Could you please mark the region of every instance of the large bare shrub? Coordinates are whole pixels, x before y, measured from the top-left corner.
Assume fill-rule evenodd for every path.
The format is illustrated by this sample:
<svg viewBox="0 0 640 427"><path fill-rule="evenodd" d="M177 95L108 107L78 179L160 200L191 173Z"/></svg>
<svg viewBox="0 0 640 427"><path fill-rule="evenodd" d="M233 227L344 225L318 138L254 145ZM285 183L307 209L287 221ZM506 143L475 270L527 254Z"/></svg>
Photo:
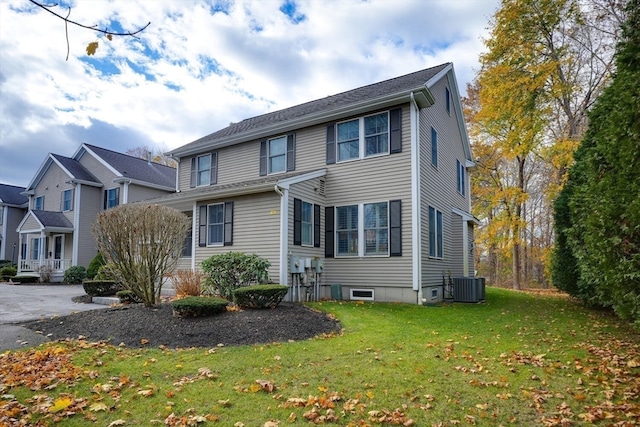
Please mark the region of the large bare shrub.
<svg viewBox="0 0 640 427"><path fill-rule="evenodd" d="M92 230L100 251L107 262L114 265L114 272L125 289L131 290L146 306L152 306L159 302L164 276L172 272L176 267L184 241L184 237L190 226L190 220L177 210L165 206L146 204L125 204L100 213Z"/></svg>
<svg viewBox="0 0 640 427"><path fill-rule="evenodd" d="M173 287L177 296L199 296L202 292L202 284L205 279L205 274L199 271L179 269L175 271L171 276Z"/></svg>

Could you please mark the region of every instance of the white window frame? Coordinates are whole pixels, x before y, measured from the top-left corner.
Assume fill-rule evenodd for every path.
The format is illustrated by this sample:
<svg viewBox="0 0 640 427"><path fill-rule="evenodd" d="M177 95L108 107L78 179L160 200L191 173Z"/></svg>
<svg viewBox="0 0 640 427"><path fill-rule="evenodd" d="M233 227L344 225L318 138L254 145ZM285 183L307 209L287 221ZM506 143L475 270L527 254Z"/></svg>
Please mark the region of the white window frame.
<svg viewBox="0 0 640 427"><path fill-rule="evenodd" d="M390 222L389 201L377 201L371 202L338 206L335 207L335 223L334 227L335 233L335 245L334 252L336 258L363 257L390 257ZM386 204L387 215L386 222L386 227L365 228L365 206L380 204ZM386 245L386 252L367 253L366 248L366 233L370 230L376 230L376 241L381 229L386 229L387 240ZM357 223L356 228L343 229L339 229L339 208L357 207ZM348 253L340 253L339 248L340 239L339 232L345 232L353 233L354 230L357 230L357 237L355 240L356 248L355 252L350 250Z"/></svg>
<svg viewBox="0 0 640 427"><path fill-rule="evenodd" d="M431 129L431 163L433 167L438 168L438 133L436 129L432 126Z"/></svg>
<svg viewBox="0 0 640 427"><path fill-rule="evenodd" d="M456 163L457 161L456 167L457 165L457 190L461 195L465 196L466 191L465 178L466 173L465 172L466 170L463 163L459 160L457 158Z"/></svg>
<svg viewBox="0 0 640 427"><path fill-rule="evenodd" d="M363 236L362 243L364 256L389 256L390 251L389 246L390 222L389 202L366 203L362 204L362 218ZM381 226L378 220L382 219L377 215L376 220L377 224L373 227L367 228L366 217L365 215L367 206L374 206L377 205L386 205L386 226ZM375 232L375 239L376 251L371 253L367 253L367 233L372 230ZM382 230L386 230L386 251L383 252L378 249L382 244L380 238L380 234Z"/></svg>
<svg viewBox="0 0 640 427"><path fill-rule="evenodd" d="M211 185L211 181L212 157L211 152L203 155L197 156L195 164L196 172L195 170L196 178L196 187L205 186ZM200 160L208 157L209 161L209 167L206 169L200 169ZM206 177L206 183L203 179L201 182L201 175Z"/></svg>
<svg viewBox="0 0 640 427"><path fill-rule="evenodd" d="M273 174L285 172L287 171L287 142L287 135L283 135L267 140L266 146L267 150L267 174ZM276 142L282 142L284 149L282 153L272 154L271 144ZM272 160L276 158L283 158L282 169L273 170L272 166Z"/></svg>
<svg viewBox="0 0 640 427"><path fill-rule="evenodd" d="M301 219L300 229L301 246L305 246L314 247L314 204L301 200L301 213L300 211ZM305 219L305 206L309 207L308 208L308 213L309 217ZM307 229L308 240L305 240L305 229Z"/></svg>
<svg viewBox="0 0 640 427"><path fill-rule="evenodd" d="M336 163L341 163L368 158L387 155L390 154L391 139L390 122L390 111L384 111L364 116L357 118L336 123ZM358 156L341 159L340 154L340 145L349 142L355 141L355 138L348 139L344 141L340 141L339 136L339 127L344 124L353 122L358 121L358 134L357 138L358 142ZM365 135L365 119L372 117L381 116L386 114L387 122L387 131L373 134ZM382 151L370 154L367 154L367 137L385 134L386 133L386 151Z"/></svg>
<svg viewBox="0 0 640 427"><path fill-rule="evenodd" d="M224 222L225 214L225 210L224 203L216 203L212 204L208 204L207 207L207 247L215 247L224 246L224 228L225 224ZM222 222L211 223L212 217L210 209L215 206L221 206L222 210L221 218ZM212 241L212 237L211 228L213 226L220 226L222 231L220 236L222 240L218 241Z"/></svg>
<svg viewBox="0 0 640 427"><path fill-rule="evenodd" d="M33 210L44 210L44 195L42 195L34 198L34 205Z"/></svg>
<svg viewBox="0 0 640 427"><path fill-rule="evenodd" d="M431 206L429 206L428 210L429 218L428 216L429 238L429 257L436 259L444 259L444 253L443 218L442 212Z"/></svg>
<svg viewBox="0 0 640 427"><path fill-rule="evenodd" d="M72 211L73 209L73 189L62 190L61 200L62 198L62 210L63 212ZM67 201L66 196L68 194L69 194L69 198ZM68 207L67 205L68 202Z"/></svg>

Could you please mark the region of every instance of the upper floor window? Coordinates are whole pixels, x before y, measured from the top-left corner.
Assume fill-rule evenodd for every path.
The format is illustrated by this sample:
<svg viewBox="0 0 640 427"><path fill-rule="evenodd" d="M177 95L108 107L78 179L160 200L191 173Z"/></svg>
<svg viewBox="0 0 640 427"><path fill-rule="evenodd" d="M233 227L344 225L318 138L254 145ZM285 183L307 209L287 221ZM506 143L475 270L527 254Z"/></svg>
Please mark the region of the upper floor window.
<svg viewBox="0 0 640 427"><path fill-rule="evenodd" d="M33 210L44 210L44 196L36 196L34 200L34 205Z"/></svg>
<svg viewBox="0 0 640 427"><path fill-rule="evenodd" d="M461 160L456 160L457 172L457 190L460 194L465 195L465 169L463 163L459 161Z"/></svg>
<svg viewBox="0 0 640 427"><path fill-rule="evenodd" d="M382 113L340 123L337 124L337 147L338 161L342 161L375 155L389 153L389 112Z"/></svg>
<svg viewBox="0 0 640 427"><path fill-rule="evenodd" d="M450 92L448 87L445 87L445 94L446 98L445 101L446 111L450 116L451 112L451 97Z"/></svg>
<svg viewBox="0 0 640 427"><path fill-rule="evenodd" d="M438 165L438 137L437 132L432 126L431 128L431 157L432 165L435 167L439 166Z"/></svg>
<svg viewBox="0 0 640 427"><path fill-rule="evenodd" d="M119 187L115 187L117 188L113 188L105 190L104 195L104 209L109 209L115 207L119 205Z"/></svg>
<svg viewBox="0 0 640 427"><path fill-rule="evenodd" d="M73 189L70 189L62 191L61 202L61 209L63 212L66 211L71 211L73 208Z"/></svg>
<svg viewBox="0 0 640 427"><path fill-rule="evenodd" d="M330 164L384 154L397 153L402 152L402 132L401 108L391 110L334 124L327 125L326 154L326 163Z"/></svg>
<svg viewBox="0 0 640 427"><path fill-rule="evenodd" d="M217 165L218 157L217 152L213 152L191 158L191 166L190 187L195 187L199 186L212 185L217 183Z"/></svg>
<svg viewBox="0 0 640 427"><path fill-rule="evenodd" d="M264 175L295 170L295 134L290 134L267 140L260 142L260 176Z"/></svg>
<svg viewBox="0 0 640 427"><path fill-rule="evenodd" d="M429 256L436 258L443 258L443 227L442 212L430 206L429 209Z"/></svg>

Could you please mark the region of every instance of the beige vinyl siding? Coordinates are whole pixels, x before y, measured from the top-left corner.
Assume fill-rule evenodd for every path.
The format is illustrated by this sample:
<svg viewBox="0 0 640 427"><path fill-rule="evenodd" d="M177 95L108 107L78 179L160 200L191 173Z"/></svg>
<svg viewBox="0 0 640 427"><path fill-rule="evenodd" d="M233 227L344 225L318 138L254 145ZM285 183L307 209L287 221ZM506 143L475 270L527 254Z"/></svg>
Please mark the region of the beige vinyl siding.
<svg viewBox="0 0 640 427"><path fill-rule="evenodd" d="M105 188L113 188L119 186L112 181L119 176L115 174L107 167L101 162L87 152L85 152L78 161L94 176L101 182L105 185Z"/></svg>
<svg viewBox="0 0 640 427"><path fill-rule="evenodd" d="M430 89L436 100L434 105L420 111L420 169L421 231L422 279L423 287L440 286L442 282L442 276L462 276L462 254L461 249L462 227L461 223L451 224L454 218L461 221L460 216L451 214L453 207L468 212L469 204L469 192L464 196L457 192L457 180L456 159L466 162L456 114L447 114L445 107L445 86L449 87L447 78L443 78ZM429 226L428 209L430 205L443 213L443 259L434 259L429 257ZM438 168L432 166L431 149L431 127L436 128L438 140Z"/></svg>
<svg viewBox="0 0 640 427"><path fill-rule="evenodd" d="M380 202L400 199L402 204L402 257L379 256L363 257L338 257L326 260L323 281L326 285L343 284L343 298L348 299L350 288L375 288L375 299L379 301L399 301L416 303L417 294L412 289L411 185L410 115L407 104L403 106L402 117L402 152L339 163L327 166L326 187L326 205L335 207L354 204ZM324 140L327 127L323 127L322 160L326 159Z"/></svg>
<svg viewBox="0 0 640 427"><path fill-rule="evenodd" d="M41 226L33 215L30 215L25 222L21 228L21 230L26 231L40 230Z"/></svg>
<svg viewBox="0 0 640 427"><path fill-rule="evenodd" d="M280 207L280 197L275 191L246 196L216 200L215 199L198 202L198 208L196 214L196 224L199 224L199 206L216 203L234 202L233 224L233 244L229 246L198 247L199 229L195 232L196 246L196 267L200 269L200 263L205 259L213 255L233 251L237 252L254 253L268 260L271 264L269 275L273 281L278 281L279 271Z"/></svg>
<svg viewBox="0 0 640 427"><path fill-rule="evenodd" d="M129 184L128 189L128 199L127 203L132 203L149 199L156 197L163 196L174 191L169 191L158 189L146 187L139 185L133 184ZM123 188L120 195L121 201L119 202L123 203Z"/></svg>
<svg viewBox="0 0 640 427"><path fill-rule="evenodd" d="M103 203L103 189L86 185L79 185L80 197L80 201L79 224L76 225L75 229L78 234L78 256L77 265L87 267L93 258L97 253L97 246L91 230L96 220L97 214L102 211ZM71 253L67 256L71 258Z"/></svg>
<svg viewBox="0 0 640 427"><path fill-rule="evenodd" d="M44 196L44 210L48 211L61 212L61 203L62 191L75 188L72 184L68 184L65 182L70 180L70 176L53 161L34 190L34 196L31 203L32 209L35 203L35 198L39 196ZM73 216L69 219L73 222Z"/></svg>

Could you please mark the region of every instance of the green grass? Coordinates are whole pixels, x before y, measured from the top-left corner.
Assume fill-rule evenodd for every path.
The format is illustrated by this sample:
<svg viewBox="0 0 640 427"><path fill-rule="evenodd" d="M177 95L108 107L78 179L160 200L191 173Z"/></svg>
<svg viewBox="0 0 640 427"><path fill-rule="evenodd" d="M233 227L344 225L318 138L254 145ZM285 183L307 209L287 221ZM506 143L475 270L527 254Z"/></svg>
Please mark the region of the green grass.
<svg viewBox="0 0 640 427"><path fill-rule="evenodd" d="M104 426L121 419L128 425L149 425L152 419L160 425L183 425L201 419L205 424L259 426L271 421L278 425L304 425L312 418L337 425L457 425L561 425L570 421L578 425L590 421L604 425L635 421L640 412L637 393L640 389L640 341L638 334L610 314L586 309L565 297L523 294L489 287L485 304L447 304L431 307L396 304L337 302L314 303L310 306L335 315L344 325L343 335L296 342L255 346L178 350L117 348L105 345L83 345L79 342L48 344L73 355L73 364L86 371L76 383L34 392L25 386L2 389L0 374L0 394L11 395L0 400L0 408L10 400L35 409L34 395L44 408L69 394L81 407L74 416L60 412L33 415L32 421L52 425L54 416L60 417L59 426L86 426L88 418Z"/></svg>

